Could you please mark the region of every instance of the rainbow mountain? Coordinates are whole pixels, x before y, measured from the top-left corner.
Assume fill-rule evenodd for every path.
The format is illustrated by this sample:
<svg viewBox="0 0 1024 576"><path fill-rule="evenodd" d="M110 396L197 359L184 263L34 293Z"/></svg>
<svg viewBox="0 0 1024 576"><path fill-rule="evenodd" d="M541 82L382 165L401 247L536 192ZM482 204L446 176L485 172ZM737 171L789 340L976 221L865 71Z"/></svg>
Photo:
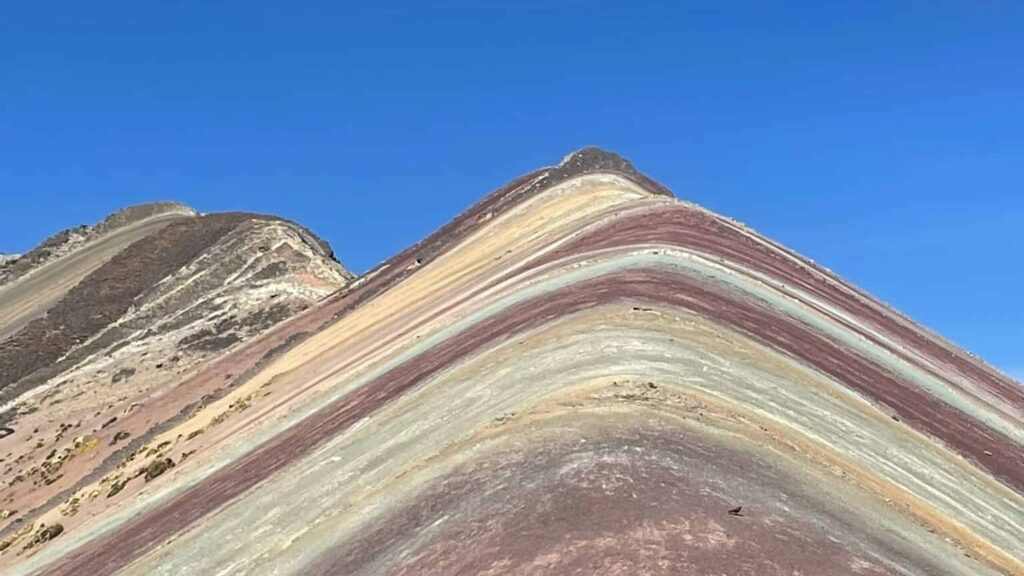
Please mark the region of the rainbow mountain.
<svg viewBox="0 0 1024 576"><path fill-rule="evenodd" d="M55 293L16 309L18 286L92 246L102 232L0 284L0 303L9 334L0 347L5 436L0 567L6 574L265 574L438 575L471 574L745 575L1024 574L1024 387L825 269L734 221L682 200L614 154L589 147L498 189L427 238L357 279L343 269L327 246L297 224L253 215L219 217L204 240L182 252L168 229L207 218L176 205L145 213L146 228ZM138 241L168 250L167 265L126 296L100 329L62 339L52 361L24 364L42 335L66 330L69 323L46 322L69 296L103 298L126 262L139 258Z"/></svg>

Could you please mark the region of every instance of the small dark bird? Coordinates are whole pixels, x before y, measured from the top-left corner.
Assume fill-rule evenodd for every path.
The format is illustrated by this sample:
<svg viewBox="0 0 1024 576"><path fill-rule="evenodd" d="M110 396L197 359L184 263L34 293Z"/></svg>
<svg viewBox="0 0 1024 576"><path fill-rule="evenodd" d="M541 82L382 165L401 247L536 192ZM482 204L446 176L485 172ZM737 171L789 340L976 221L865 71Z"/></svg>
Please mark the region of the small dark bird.
<svg viewBox="0 0 1024 576"><path fill-rule="evenodd" d="M740 512L742 511L742 506L738 506L738 507L728 510L728 514L734 516L742 516L744 515Z"/></svg>

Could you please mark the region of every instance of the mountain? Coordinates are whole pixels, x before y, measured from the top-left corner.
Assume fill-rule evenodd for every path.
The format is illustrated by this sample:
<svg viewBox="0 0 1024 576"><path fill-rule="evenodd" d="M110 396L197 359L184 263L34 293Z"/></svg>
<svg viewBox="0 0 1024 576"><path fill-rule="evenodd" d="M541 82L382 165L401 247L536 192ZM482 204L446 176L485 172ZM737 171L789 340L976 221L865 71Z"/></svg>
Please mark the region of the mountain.
<svg viewBox="0 0 1024 576"><path fill-rule="evenodd" d="M1024 574L1024 391L1019 384L814 263L738 223L681 200L614 154L586 148L494 191L437 232L352 282L314 236L287 222L234 215L176 215L96 267L41 315L16 292L0 301L33 318L3 343L3 382L13 433L3 440L6 524L0 565L10 574L940 574ZM293 234L290 248L306 258L288 259L268 242L245 240L264 226ZM271 313L286 293L294 304ZM44 268L5 285L8 292ZM188 223L204 233L173 232ZM284 261L269 280L261 272Z"/></svg>
<svg viewBox="0 0 1024 576"><path fill-rule="evenodd" d="M278 218L239 213L201 215L183 205L166 203L138 206L119 211L95 226L82 226L58 233L24 256L4 262L0 272L0 423L5 429L1 447L4 484L0 490L6 534L20 534L35 515L60 504L62 515L73 514L77 505L70 494L102 475L125 450L141 441L133 436L147 434L174 421L159 409L186 410L180 385L202 366L345 286L353 277L334 258L329 246L303 227Z"/></svg>

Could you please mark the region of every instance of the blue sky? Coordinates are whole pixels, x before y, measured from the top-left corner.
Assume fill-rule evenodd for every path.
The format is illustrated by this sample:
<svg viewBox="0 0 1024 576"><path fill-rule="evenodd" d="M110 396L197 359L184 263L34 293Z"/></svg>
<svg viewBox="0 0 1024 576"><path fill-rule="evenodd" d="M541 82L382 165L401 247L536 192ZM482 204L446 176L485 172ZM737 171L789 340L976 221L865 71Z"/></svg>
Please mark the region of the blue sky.
<svg viewBox="0 0 1024 576"><path fill-rule="evenodd" d="M56 229L97 220L121 205L172 198L206 211L234 209L280 214L304 223L328 239L347 266L362 272L440 226L483 194L525 171L556 162L571 150L593 143L618 152L683 197L740 220L825 265L956 342L1024 379L1024 33L1024 11L1019 3L859 3L855 10L815 2L770 9L769 3L520 2L491 7L485 2L302 2L48 3L5 3L0 14L0 252L23 252Z"/></svg>

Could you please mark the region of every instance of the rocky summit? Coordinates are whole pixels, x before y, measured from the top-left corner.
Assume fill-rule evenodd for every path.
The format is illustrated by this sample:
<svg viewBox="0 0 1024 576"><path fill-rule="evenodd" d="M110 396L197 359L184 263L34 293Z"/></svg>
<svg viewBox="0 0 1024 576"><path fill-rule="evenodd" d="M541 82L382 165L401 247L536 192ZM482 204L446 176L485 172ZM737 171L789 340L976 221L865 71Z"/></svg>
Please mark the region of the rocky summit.
<svg viewBox="0 0 1024 576"><path fill-rule="evenodd" d="M587 148L499 188L425 239L356 279L339 264L326 244L296 223L251 213L203 214L171 202L128 208L98 224L64 231L23 256L0 261L1 571L15 575L344 574L348 575L575 574L644 575L1024 575L1024 387L824 268L739 223L684 201L613 153Z"/></svg>

